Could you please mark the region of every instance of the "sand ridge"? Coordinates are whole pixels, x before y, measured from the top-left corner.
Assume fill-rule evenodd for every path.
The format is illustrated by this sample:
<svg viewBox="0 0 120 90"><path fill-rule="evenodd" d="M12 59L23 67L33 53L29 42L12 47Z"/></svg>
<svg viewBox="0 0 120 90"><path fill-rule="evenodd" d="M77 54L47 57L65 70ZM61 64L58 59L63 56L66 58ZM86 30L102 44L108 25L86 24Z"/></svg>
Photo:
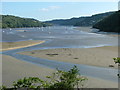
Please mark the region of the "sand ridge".
<svg viewBox="0 0 120 90"><path fill-rule="evenodd" d="M34 40L29 40L27 41L12 42L4 42L0 43L1 47L2 46L2 48L0 50L1 51L9 50L22 48L27 47L33 46L39 44L44 43L46 41ZM1 45L1 44L2 44L2 45Z"/></svg>

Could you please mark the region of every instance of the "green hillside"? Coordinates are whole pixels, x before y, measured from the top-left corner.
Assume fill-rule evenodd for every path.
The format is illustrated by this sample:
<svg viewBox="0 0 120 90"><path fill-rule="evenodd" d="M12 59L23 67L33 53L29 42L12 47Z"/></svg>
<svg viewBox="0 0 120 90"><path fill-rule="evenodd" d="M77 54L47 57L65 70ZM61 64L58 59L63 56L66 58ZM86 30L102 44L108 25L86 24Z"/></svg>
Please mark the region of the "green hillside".
<svg viewBox="0 0 120 90"><path fill-rule="evenodd" d="M29 27L42 27L43 26L44 27L49 25L49 24L41 22L35 19L29 18L23 18L15 16L9 15L0 15L1 18L2 16L2 28L16 28Z"/></svg>
<svg viewBox="0 0 120 90"><path fill-rule="evenodd" d="M100 21L94 25L93 24L93 28L96 28L101 30L99 31L112 32L119 32L120 30L120 10L118 11L117 11L108 17Z"/></svg>
<svg viewBox="0 0 120 90"><path fill-rule="evenodd" d="M106 17L107 17L115 12L106 12L108 13L103 13L94 15L87 17L71 18L72 19L62 19L56 20L48 21L46 22L50 23L57 25L66 25L79 26L92 26L98 22Z"/></svg>

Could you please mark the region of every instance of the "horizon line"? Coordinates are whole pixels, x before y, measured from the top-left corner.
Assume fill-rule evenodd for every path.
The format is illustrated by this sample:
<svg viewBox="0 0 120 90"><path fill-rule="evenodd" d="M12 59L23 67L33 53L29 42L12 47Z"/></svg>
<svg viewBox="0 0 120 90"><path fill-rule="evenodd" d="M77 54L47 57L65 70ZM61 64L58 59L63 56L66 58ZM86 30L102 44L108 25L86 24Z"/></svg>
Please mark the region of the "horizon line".
<svg viewBox="0 0 120 90"><path fill-rule="evenodd" d="M0 14L3 15L9 15L23 18L35 19L42 22L55 20L62 20L74 18L87 17L93 16L94 15L106 13L111 12L117 12L115 11L107 11L105 12L97 13L89 15L85 15L77 16L73 16L66 18L56 18L43 20L40 20L34 17L28 17L16 15L10 14ZM118 10L117 9L117 11L118 11Z"/></svg>

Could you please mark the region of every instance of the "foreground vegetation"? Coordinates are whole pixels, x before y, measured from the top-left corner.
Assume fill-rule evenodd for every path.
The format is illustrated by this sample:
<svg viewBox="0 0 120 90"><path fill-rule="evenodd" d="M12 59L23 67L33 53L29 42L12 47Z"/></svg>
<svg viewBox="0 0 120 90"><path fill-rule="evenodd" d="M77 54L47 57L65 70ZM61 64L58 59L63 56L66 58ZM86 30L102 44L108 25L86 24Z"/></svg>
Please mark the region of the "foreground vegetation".
<svg viewBox="0 0 120 90"><path fill-rule="evenodd" d="M35 19L29 18L23 18L15 16L9 15L0 15L0 16L2 20L2 21L1 23L0 21L0 26L3 28L16 28L29 27L45 27L50 25L51 24L41 22ZM2 26L1 24L2 23Z"/></svg>
<svg viewBox="0 0 120 90"><path fill-rule="evenodd" d="M118 58L113 58L113 59L116 65L117 64L118 64L118 68L119 70L120 62L120 57L116 57ZM118 69L118 77L120 78L120 74L119 73L120 73Z"/></svg>
<svg viewBox="0 0 120 90"><path fill-rule="evenodd" d="M36 90L40 90L42 88L49 90L74 90L74 88L75 88L79 90L84 86L85 82L85 81L89 80L85 77L80 75L77 66L74 66L73 68L68 71L64 71L57 69L57 71L50 76L46 76L46 78L49 80L43 80L37 77L25 77L22 79L17 80L19 81L15 81L13 82L13 86L11 86L11 89L14 90L18 90L16 89L22 90L20 89L25 90L30 90L28 89ZM120 59L119 57L117 58L113 58L114 62L120 66ZM0 89L0 90L4 90L8 89L7 87L3 86ZM120 76L118 73L118 77L120 78Z"/></svg>
<svg viewBox="0 0 120 90"><path fill-rule="evenodd" d="M47 81L41 79L37 77L32 77L26 78L26 77L22 79L20 79L17 81L13 82L13 89L28 89L32 88L33 89L37 89L39 90L41 88L45 88L49 90L55 90L53 89L57 90L56 89L62 90L60 89L69 90L74 90L74 88L82 88L84 84L87 79L87 78L80 75L79 72L78 68L75 66L73 68L68 71L57 70L52 76L46 76L47 79L49 79L49 80L45 80ZM4 87L3 85L2 90L6 89L5 85Z"/></svg>

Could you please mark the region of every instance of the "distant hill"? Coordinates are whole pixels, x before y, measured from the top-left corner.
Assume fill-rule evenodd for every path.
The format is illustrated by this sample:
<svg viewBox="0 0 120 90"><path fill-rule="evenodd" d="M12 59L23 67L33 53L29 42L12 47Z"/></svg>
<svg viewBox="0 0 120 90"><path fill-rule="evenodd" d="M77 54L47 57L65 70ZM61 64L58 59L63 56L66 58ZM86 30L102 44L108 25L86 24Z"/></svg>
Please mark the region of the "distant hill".
<svg viewBox="0 0 120 90"><path fill-rule="evenodd" d="M103 13L94 15L87 17L71 18L72 19L63 19L48 21L45 22L50 23L57 25L66 25L79 26L92 26L98 22L106 17L107 17L115 12L106 12L108 13Z"/></svg>
<svg viewBox="0 0 120 90"><path fill-rule="evenodd" d="M99 31L110 32L120 32L120 10L114 13L108 17L107 17L104 19L100 21L94 25L93 24L93 28L96 28L101 30Z"/></svg>
<svg viewBox="0 0 120 90"><path fill-rule="evenodd" d="M15 16L9 15L0 15L0 16L2 19L2 28L16 28L29 27L42 27L43 26L44 27L48 25L49 25L49 24L41 22L35 19L29 18L23 18ZM0 24L1 24L1 23L0 22Z"/></svg>

